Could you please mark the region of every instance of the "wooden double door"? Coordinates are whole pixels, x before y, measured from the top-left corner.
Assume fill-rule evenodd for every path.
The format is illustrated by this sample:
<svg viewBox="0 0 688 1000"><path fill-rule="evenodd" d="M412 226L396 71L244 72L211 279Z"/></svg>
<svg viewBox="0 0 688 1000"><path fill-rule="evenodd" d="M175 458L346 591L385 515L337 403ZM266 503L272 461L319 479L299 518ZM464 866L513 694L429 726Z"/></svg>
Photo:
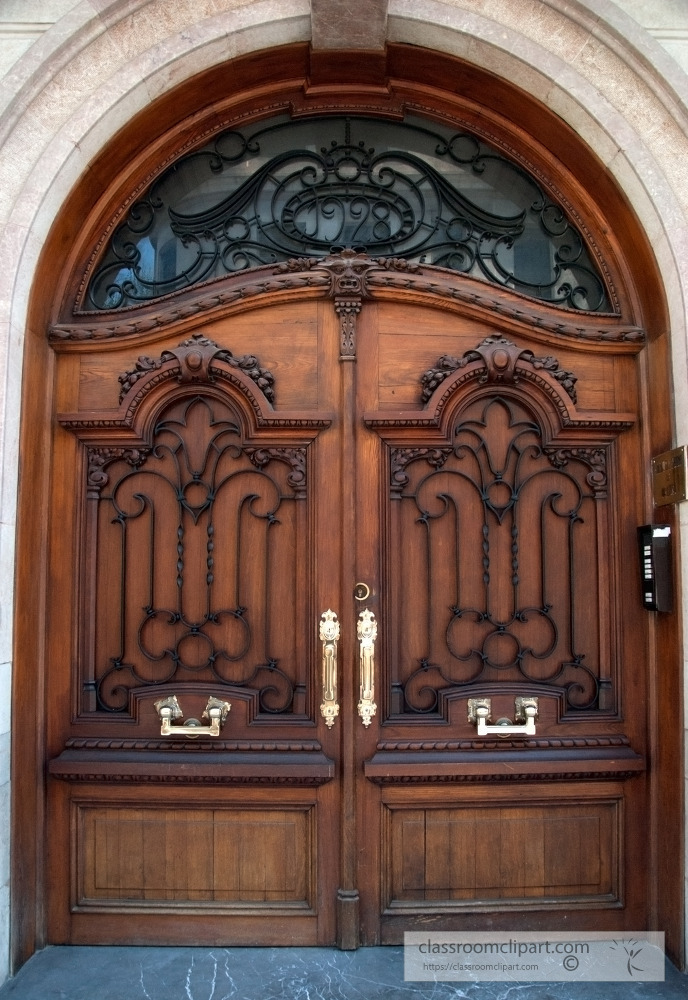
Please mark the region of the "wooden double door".
<svg viewBox="0 0 688 1000"><path fill-rule="evenodd" d="M647 641L637 578L635 529L641 514L636 355L628 339L608 337L603 345L561 336L554 308L495 307L475 296L471 308L420 291L386 290L379 265L345 256L336 260L329 294L311 279L242 305L176 313L153 331L57 345L49 621L47 703L49 939L55 943L366 944L399 942L405 930L501 928L636 929L646 926L648 851L645 718ZM487 708L487 735L478 732L482 705ZM531 703L535 730L525 730Z"/></svg>

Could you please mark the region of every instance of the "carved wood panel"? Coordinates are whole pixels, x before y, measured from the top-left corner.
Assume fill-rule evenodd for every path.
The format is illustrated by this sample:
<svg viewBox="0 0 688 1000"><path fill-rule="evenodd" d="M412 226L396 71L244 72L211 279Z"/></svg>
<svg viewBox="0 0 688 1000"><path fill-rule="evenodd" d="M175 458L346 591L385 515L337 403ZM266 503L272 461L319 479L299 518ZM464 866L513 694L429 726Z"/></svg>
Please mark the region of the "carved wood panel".
<svg viewBox="0 0 688 1000"><path fill-rule="evenodd" d="M522 680L534 693L539 685L557 685L565 692L565 711L604 707L609 709L610 665L601 640L602 629L609 623L605 573L609 564L607 447L599 443L573 449L548 443L535 413L523 400L495 394L478 399L453 421L451 444L445 447L406 447L390 449L389 513L394 551L403 548L405 559L389 562L390 597L400 629L392 659L400 671L392 680L400 712L438 712L440 691L474 683Z"/></svg>
<svg viewBox="0 0 688 1000"><path fill-rule="evenodd" d="M397 625L389 639L391 716L407 713L445 716L447 695L466 687L521 683L533 694L545 687L562 691L561 716L591 711L614 712L618 707L615 675L618 666L607 640L615 622L612 527L615 492L613 439L629 425L621 419L582 421L573 416L577 377L551 356L540 357L502 337L488 337L461 357L444 356L422 375L422 400L444 423L442 435L433 434L429 418L424 431L416 413L368 418L387 442L383 463L387 474L385 507L389 538L384 575L389 587L389 616Z"/></svg>
<svg viewBox="0 0 688 1000"><path fill-rule="evenodd" d="M275 378L251 354L238 358L203 335L196 334L157 358L140 355L134 367L119 375L119 410L62 416L62 423L81 438L84 475L77 491L83 505L80 575L82 611L78 690L80 712L132 713L132 692L172 684L178 688L197 683L254 693L253 717L305 713L306 660L301 653L313 561L300 555L308 550L312 502L308 490L308 445L318 421L292 417L285 421L270 414ZM273 433L261 432L261 425L276 426Z"/></svg>
<svg viewBox="0 0 688 1000"><path fill-rule="evenodd" d="M96 549L94 600L95 637L92 661L95 675L86 679L87 691L94 690L97 709L127 711L132 688L202 679L214 684L248 687L258 692L260 712L292 712L295 687L304 682L296 652L300 619L294 596L308 589L303 567L295 557L306 536L306 449L302 447L254 447L246 441L236 412L223 401L198 394L166 406L156 420L149 448L113 457L111 449L89 449L89 485L93 486L97 468L98 489L92 488L90 497Z"/></svg>

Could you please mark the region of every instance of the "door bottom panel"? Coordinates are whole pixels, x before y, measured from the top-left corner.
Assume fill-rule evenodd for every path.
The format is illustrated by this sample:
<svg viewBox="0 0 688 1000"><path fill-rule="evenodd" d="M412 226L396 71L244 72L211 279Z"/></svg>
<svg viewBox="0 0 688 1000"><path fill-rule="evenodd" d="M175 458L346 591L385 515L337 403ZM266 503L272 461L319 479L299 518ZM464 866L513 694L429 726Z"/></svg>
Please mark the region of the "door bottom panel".
<svg viewBox="0 0 688 1000"><path fill-rule="evenodd" d="M618 911L626 906L625 865L628 856L625 818L633 783L570 784L558 793L552 788L521 787L516 794L505 789L447 789L441 797L429 787L417 789L415 798L404 788L385 787L380 805L382 872L381 914L386 944L398 941L392 929L409 930L420 924L431 927L438 919L444 929L467 928L484 920L510 921L509 913L518 920L551 921L554 910L582 927L602 911Z"/></svg>
<svg viewBox="0 0 688 1000"><path fill-rule="evenodd" d="M72 802L74 842L73 864L76 875L76 897L72 902L72 910L133 907L139 910L172 908L176 911L211 907L214 912L249 908L255 912L265 911L274 916L276 907L313 911L314 883L312 860L314 813L312 806L285 808L183 807L180 803L145 807L135 804L105 804Z"/></svg>

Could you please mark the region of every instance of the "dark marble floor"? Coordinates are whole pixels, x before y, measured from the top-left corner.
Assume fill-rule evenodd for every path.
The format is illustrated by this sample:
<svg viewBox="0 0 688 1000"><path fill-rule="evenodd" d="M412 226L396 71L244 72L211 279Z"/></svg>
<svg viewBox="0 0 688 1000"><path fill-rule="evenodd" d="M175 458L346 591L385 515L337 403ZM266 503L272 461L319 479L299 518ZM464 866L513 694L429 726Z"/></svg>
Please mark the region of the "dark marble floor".
<svg viewBox="0 0 688 1000"><path fill-rule="evenodd" d="M0 991L0 999L27 1000L461 1000L631 1000L659 999L682 1000L688 999L688 978L668 964L665 983L436 983L416 983L403 981L403 949L399 947L361 949L353 953L326 948L307 949L79 947L51 947L33 957Z"/></svg>

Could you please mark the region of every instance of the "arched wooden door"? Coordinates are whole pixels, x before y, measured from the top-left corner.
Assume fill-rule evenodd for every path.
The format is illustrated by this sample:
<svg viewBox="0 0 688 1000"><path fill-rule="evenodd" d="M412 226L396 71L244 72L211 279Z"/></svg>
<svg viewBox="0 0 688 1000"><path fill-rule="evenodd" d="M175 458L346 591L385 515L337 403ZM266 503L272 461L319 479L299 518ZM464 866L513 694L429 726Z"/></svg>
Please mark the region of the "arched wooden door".
<svg viewBox="0 0 688 1000"><path fill-rule="evenodd" d="M439 269L349 252L229 278L210 305L172 312L145 332L118 318L85 337L55 327L56 397L50 574L48 704L49 939L56 943L372 944L397 942L412 928L638 929L648 921L647 696L646 625L640 610L635 529L642 516L636 333L613 318L581 316L568 328L556 307L524 300ZM231 705L217 735L195 729L211 699ZM476 712L487 697L491 722L510 720L508 734L478 735ZM535 733L525 732L521 699L535 700Z"/></svg>

